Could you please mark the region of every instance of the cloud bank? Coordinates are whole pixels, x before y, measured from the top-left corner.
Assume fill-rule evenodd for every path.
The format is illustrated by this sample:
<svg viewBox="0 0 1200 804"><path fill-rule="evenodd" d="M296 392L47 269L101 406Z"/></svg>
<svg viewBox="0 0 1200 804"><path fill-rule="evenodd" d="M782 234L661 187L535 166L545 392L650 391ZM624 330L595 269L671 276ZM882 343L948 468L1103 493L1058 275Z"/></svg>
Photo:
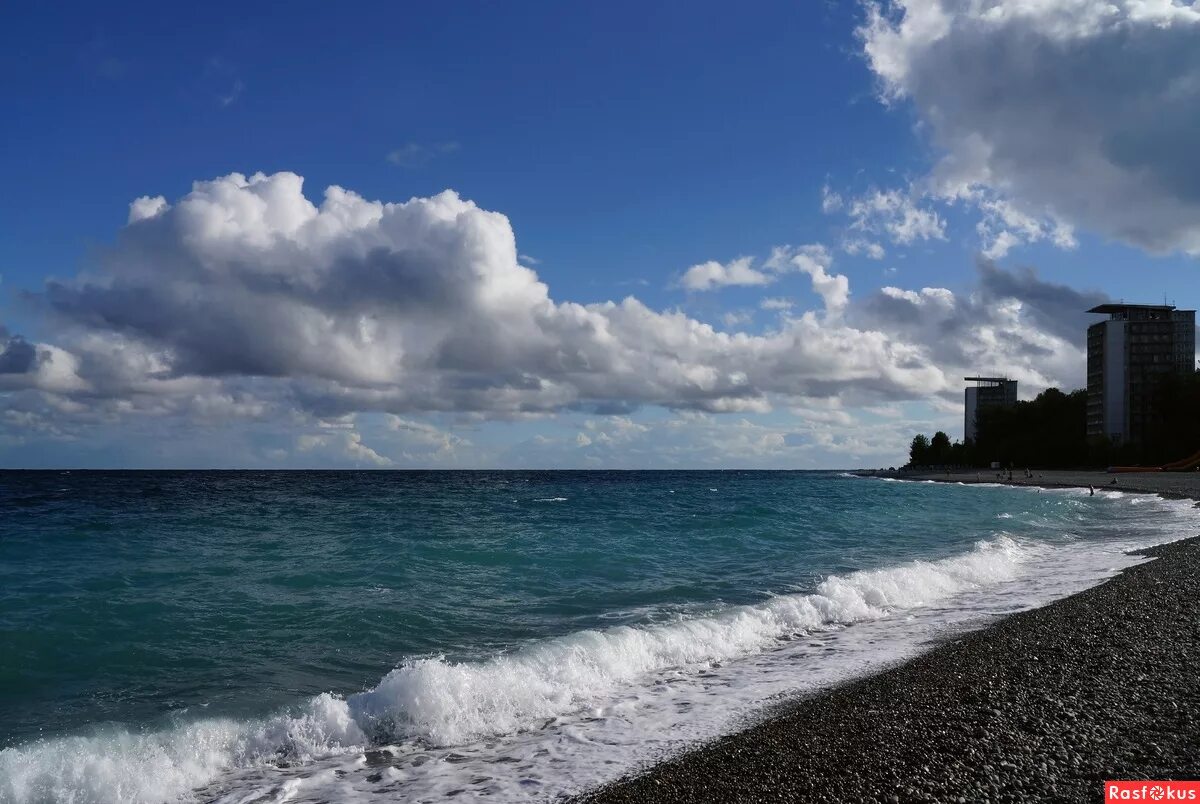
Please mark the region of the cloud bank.
<svg viewBox="0 0 1200 804"><path fill-rule="evenodd" d="M921 189L936 198L972 202L984 213L979 228L987 255L1001 256L1018 243L1046 240L1070 247L1076 225L1154 252L1200 253L1200 162L1195 153L1195 133L1200 127L1200 7L1178 0L1043 0L893 0L868 5L868 17L859 32L867 59L887 103L911 102L942 156Z"/></svg>
<svg viewBox="0 0 1200 804"><path fill-rule="evenodd" d="M199 181L181 200L141 197L130 206L129 222L89 270L72 281L52 282L32 298L57 333L51 344L0 332L0 390L24 420L14 426L66 433L82 423L144 417L316 422L301 450L337 449L370 464L388 465L389 458L328 423L363 413L391 414L398 436L452 451L462 440L411 421L413 414L443 413L483 420L536 417L567 411L615 414L646 406L707 413L758 412L822 400L862 405L957 395L963 372L1002 372L1037 386L1081 379L1080 330L1062 325L1065 313L1093 303L1026 273L1010 274L984 263L977 292L965 298L941 288L887 288L856 301L823 246L777 247L761 264L762 275L806 277L821 308L797 313L772 299L762 302L775 323L757 332L724 330L675 310L655 310L633 297L587 305L555 300L534 270L521 264L509 220L449 192L399 203L372 201L334 185L317 206L304 195L302 177L287 172Z"/></svg>

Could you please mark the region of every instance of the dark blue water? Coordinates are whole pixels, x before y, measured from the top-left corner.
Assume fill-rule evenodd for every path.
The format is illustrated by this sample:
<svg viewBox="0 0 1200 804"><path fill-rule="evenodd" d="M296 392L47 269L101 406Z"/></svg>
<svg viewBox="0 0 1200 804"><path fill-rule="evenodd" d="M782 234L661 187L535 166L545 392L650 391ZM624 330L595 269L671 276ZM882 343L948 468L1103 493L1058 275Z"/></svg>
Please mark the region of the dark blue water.
<svg viewBox="0 0 1200 804"><path fill-rule="evenodd" d="M1116 520L1138 515L1128 499L870 481L823 472L0 472L0 748L0 799L55 798L64 788L4 787L20 758L27 772L33 745L50 752L74 735L94 741L72 745L86 752L150 750L120 735L178 734L197 723L261 723L306 705L324 692L349 712L351 734L320 734L322 751L343 740L380 744L408 736L430 745L525 730L524 718L569 714L592 689L636 687L644 672L759 653L783 633L776 626L805 631L808 621L841 624L871 617L854 613L861 600L881 612L1010 578L1009 567L963 570L946 589L921 576L922 594L880 583L848 603L820 584L827 578L973 554L979 542L1003 537L1050 547L1112 537ZM197 774L179 773L184 793L215 774L266 763L236 730L219 747L234 753ZM820 592L837 604L826 612L752 615L753 629L730 623L734 606L757 612ZM533 701L505 691L502 704L486 697L508 682L506 656L546 684ZM101 800L115 789L83 774L72 789L80 800ZM386 675L400 687L385 694L375 689ZM551 659L528 658L545 645ZM580 661L568 678L557 668Z"/></svg>

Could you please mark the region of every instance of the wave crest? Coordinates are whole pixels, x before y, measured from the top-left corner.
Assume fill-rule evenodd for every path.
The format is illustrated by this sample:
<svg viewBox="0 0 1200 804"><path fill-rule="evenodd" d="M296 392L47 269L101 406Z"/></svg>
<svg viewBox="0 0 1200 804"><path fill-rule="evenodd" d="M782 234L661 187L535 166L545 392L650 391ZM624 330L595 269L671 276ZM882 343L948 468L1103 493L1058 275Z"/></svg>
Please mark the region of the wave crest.
<svg viewBox="0 0 1200 804"><path fill-rule="evenodd" d="M300 762L363 749L368 745L413 740L446 746L536 728L546 721L597 705L639 679L681 668L695 669L761 652L792 636L886 617L892 612L936 603L968 590L1013 579L1028 556L1040 548L1003 536L980 544L969 553L937 561L916 561L889 568L827 577L812 593L781 595L758 604L726 607L708 614L655 625L581 631L479 662L451 663L439 658L414 659L389 672L375 688L344 698L326 693L309 700L300 710L259 721L200 720L157 732L137 733L116 729L85 736L54 739L0 751L0 799L7 801L161 801L182 797L232 770L287 762Z"/></svg>

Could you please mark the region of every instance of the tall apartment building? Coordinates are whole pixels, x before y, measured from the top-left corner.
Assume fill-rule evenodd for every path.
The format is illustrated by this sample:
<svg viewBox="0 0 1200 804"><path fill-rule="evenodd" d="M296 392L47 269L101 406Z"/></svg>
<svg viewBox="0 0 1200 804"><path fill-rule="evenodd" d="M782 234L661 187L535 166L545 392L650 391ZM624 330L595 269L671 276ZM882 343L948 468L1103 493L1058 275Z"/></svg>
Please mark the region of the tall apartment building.
<svg viewBox="0 0 1200 804"><path fill-rule="evenodd" d="M977 383L965 389L964 402L964 440L976 440L976 415L979 410L989 407L1008 407L1016 404L1017 398L1017 381L1001 377L965 377L964 381Z"/></svg>
<svg viewBox="0 0 1200 804"><path fill-rule="evenodd" d="M1160 377L1167 373L1187 373L1195 370L1195 310L1179 310L1170 305L1114 304L1098 305L1087 312L1109 315L1109 319L1090 325L1087 331L1087 432L1089 436L1107 436L1121 442L1139 442L1148 431L1155 413L1153 395Z"/></svg>

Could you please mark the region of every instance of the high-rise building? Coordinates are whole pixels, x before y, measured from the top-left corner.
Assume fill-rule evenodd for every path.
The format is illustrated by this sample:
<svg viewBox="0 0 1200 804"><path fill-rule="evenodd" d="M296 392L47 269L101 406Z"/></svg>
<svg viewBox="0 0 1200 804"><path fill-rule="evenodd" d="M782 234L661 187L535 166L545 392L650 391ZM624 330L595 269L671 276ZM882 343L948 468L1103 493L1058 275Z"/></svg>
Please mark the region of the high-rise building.
<svg viewBox="0 0 1200 804"><path fill-rule="evenodd" d="M1108 315L1109 319L1090 325L1087 331L1087 432L1089 436L1107 436L1119 442L1140 442L1148 431L1155 412L1154 392L1163 374L1195 372L1195 310L1179 310L1170 305L1147 305L1112 303L1091 308L1088 312Z"/></svg>
<svg viewBox="0 0 1200 804"><path fill-rule="evenodd" d="M979 410L990 407L1009 407L1017 402L1017 381L1001 377L966 377L963 379L976 384L965 389L964 424L964 440L976 440L976 417Z"/></svg>

